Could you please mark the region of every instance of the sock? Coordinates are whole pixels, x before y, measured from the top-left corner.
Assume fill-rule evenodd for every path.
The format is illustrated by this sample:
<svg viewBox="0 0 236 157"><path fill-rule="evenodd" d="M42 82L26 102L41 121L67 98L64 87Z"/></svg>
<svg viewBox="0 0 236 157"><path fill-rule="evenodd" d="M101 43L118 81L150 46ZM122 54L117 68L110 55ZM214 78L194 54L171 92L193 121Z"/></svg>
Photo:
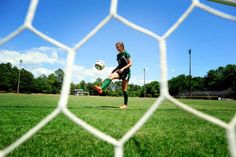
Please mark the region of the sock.
<svg viewBox="0 0 236 157"><path fill-rule="evenodd" d="M123 91L124 99L124 104L127 105L128 105L128 95L127 91Z"/></svg>
<svg viewBox="0 0 236 157"><path fill-rule="evenodd" d="M111 79L107 78L107 80L106 78L102 84L101 89L102 87L102 90L106 88L111 82Z"/></svg>

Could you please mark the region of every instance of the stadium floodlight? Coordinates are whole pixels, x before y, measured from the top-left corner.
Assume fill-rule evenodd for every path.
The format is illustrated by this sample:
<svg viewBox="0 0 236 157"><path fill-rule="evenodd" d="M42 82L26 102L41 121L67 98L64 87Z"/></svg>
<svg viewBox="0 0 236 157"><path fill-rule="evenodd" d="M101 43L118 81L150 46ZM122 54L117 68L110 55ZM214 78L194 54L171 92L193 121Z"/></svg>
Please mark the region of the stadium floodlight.
<svg viewBox="0 0 236 157"><path fill-rule="evenodd" d="M207 0L209 1L223 4L232 6L236 7L236 0Z"/></svg>
<svg viewBox="0 0 236 157"><path fill-rule="evenodd" d="M20 84L20 80L21 68L21 64L23 61L21 58L20 63L20 64L18 76L18 80L17 91L17 95L19 92Z"/></svg>
<svg viewBox="0 0 236 157"><path fill-rule="evenodd" d="M146 77L145 74L146 76L145 71L146 69L144 67L144 97L146 97L146 90L145 83L146 85L145 80Z"/></svg>
<svg viewBox="0 0 236 157"><path fill-rule="evenodd" d="M191 89L191 78L192 80L191 71L191 50L190 48L188 52L189 56L189 96L193 95L192 94Z"/></svg>

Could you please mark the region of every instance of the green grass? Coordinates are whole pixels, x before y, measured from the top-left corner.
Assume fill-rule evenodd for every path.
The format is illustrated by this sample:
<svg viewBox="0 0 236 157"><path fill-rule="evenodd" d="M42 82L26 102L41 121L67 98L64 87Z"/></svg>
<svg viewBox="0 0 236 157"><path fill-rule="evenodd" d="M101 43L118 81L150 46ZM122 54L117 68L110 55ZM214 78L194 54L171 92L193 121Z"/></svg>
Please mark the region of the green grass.
<svg viewBox="0 0 236 157"><path fill-rule="evenodd" d="M130 157L175 156L229 156L226 137L225 130L215 125L194 116L178 108L174 105L166 101L161 106L141 129L125 145L125 150L124 155ZM96 138L82 129L81 127L75 124L62 114L50 122L30 139L12 152L9 156L83 156L87 157L92 156L114 156L114 151L113 146L103 141ZM129 110L121 110L117 107L123 102L123 97L88 97L70 96L68 109L82 119L93 126L117 139L121 138L139 119L155 100L146 98L129 98ZM0 149L3 149L12 143L23 134L35 125L47 115L53 111L56 106L59 99L59 95L30 95L0 94ZM236 101L221 101L199 100L180 100L183 102L203 112L216 117L226 122L230 121L236 112Z"/></svg>
<svg viewBox="0 0 236 157"><path fill-rule="evenodd" d="M236 2L235 1L225 0L208 0L210 1L219 3L228 5L236 7Z"/></svg>

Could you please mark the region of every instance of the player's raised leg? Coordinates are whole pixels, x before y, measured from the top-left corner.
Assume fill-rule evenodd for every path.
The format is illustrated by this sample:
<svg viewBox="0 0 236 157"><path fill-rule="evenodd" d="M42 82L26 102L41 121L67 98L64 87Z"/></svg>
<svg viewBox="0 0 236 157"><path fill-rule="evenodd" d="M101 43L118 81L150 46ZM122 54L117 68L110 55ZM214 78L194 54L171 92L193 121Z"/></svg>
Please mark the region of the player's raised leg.
<svg viewBox="0 0 236 157"><path fill-rule="evenodd" d="M110 84L113 79L118 79L119 77L118 73L116 72L115 72L111 74L110 73L109 77L104 80L101 86L102 87L95 85L94 88L99 94L102 94L103 90L107 88Z"/></svg>

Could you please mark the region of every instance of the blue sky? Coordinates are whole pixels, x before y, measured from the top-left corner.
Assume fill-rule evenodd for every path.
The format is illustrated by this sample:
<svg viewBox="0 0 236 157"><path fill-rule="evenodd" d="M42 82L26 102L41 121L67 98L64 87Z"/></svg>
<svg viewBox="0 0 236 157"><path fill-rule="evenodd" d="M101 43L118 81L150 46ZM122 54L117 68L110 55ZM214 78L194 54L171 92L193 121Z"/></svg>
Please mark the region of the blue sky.
<svg viewBox="0 0 236 157"><path fill-rule="evenodd" d="M167 53L168 75L168 79L181 74L188 74L188 50L192 48L192 76L204 76L210 69L214 69L229 64L236 64L236 22L226 20L211 14L196 7L190 15L167 40ZM117 52L114 45L118 41L123 41L127 50L131 55L133 63L131 83L143 84L143 68L146 68L146 78L147 82L160 79L159 49L158 42L148 36L134 30L126 26L115 19L112 19L92 38L77 51L72 81L77 83L84 79L87 83L93 81L98 77L105 78L117 64L116 59ZM110 0L40 0L38 6L33 23L33 26L45 34L71 47L77 43L85 36L101 21L109 14ZM0 47L0 62L10 62L14 65L19 66L19 60L23 59L22 67L32 72L36 76L43 74L49 74L59 68L65 69L67 53L63 50L54 46L40 38L27 29L18 36ZM149 30L159 35L163 35L177 20L191 4L191 0L173 0L169 1L161 0L118 0L118 14L132 22ZM29 5L30 0L0 0L0 40L24 23L24 19ZM202 0L201 2L226 13L236 16L236 8ZM94 68L94 64L97 59L102 60L106 63L106 68L102 71L98 71Z"/></svg>

